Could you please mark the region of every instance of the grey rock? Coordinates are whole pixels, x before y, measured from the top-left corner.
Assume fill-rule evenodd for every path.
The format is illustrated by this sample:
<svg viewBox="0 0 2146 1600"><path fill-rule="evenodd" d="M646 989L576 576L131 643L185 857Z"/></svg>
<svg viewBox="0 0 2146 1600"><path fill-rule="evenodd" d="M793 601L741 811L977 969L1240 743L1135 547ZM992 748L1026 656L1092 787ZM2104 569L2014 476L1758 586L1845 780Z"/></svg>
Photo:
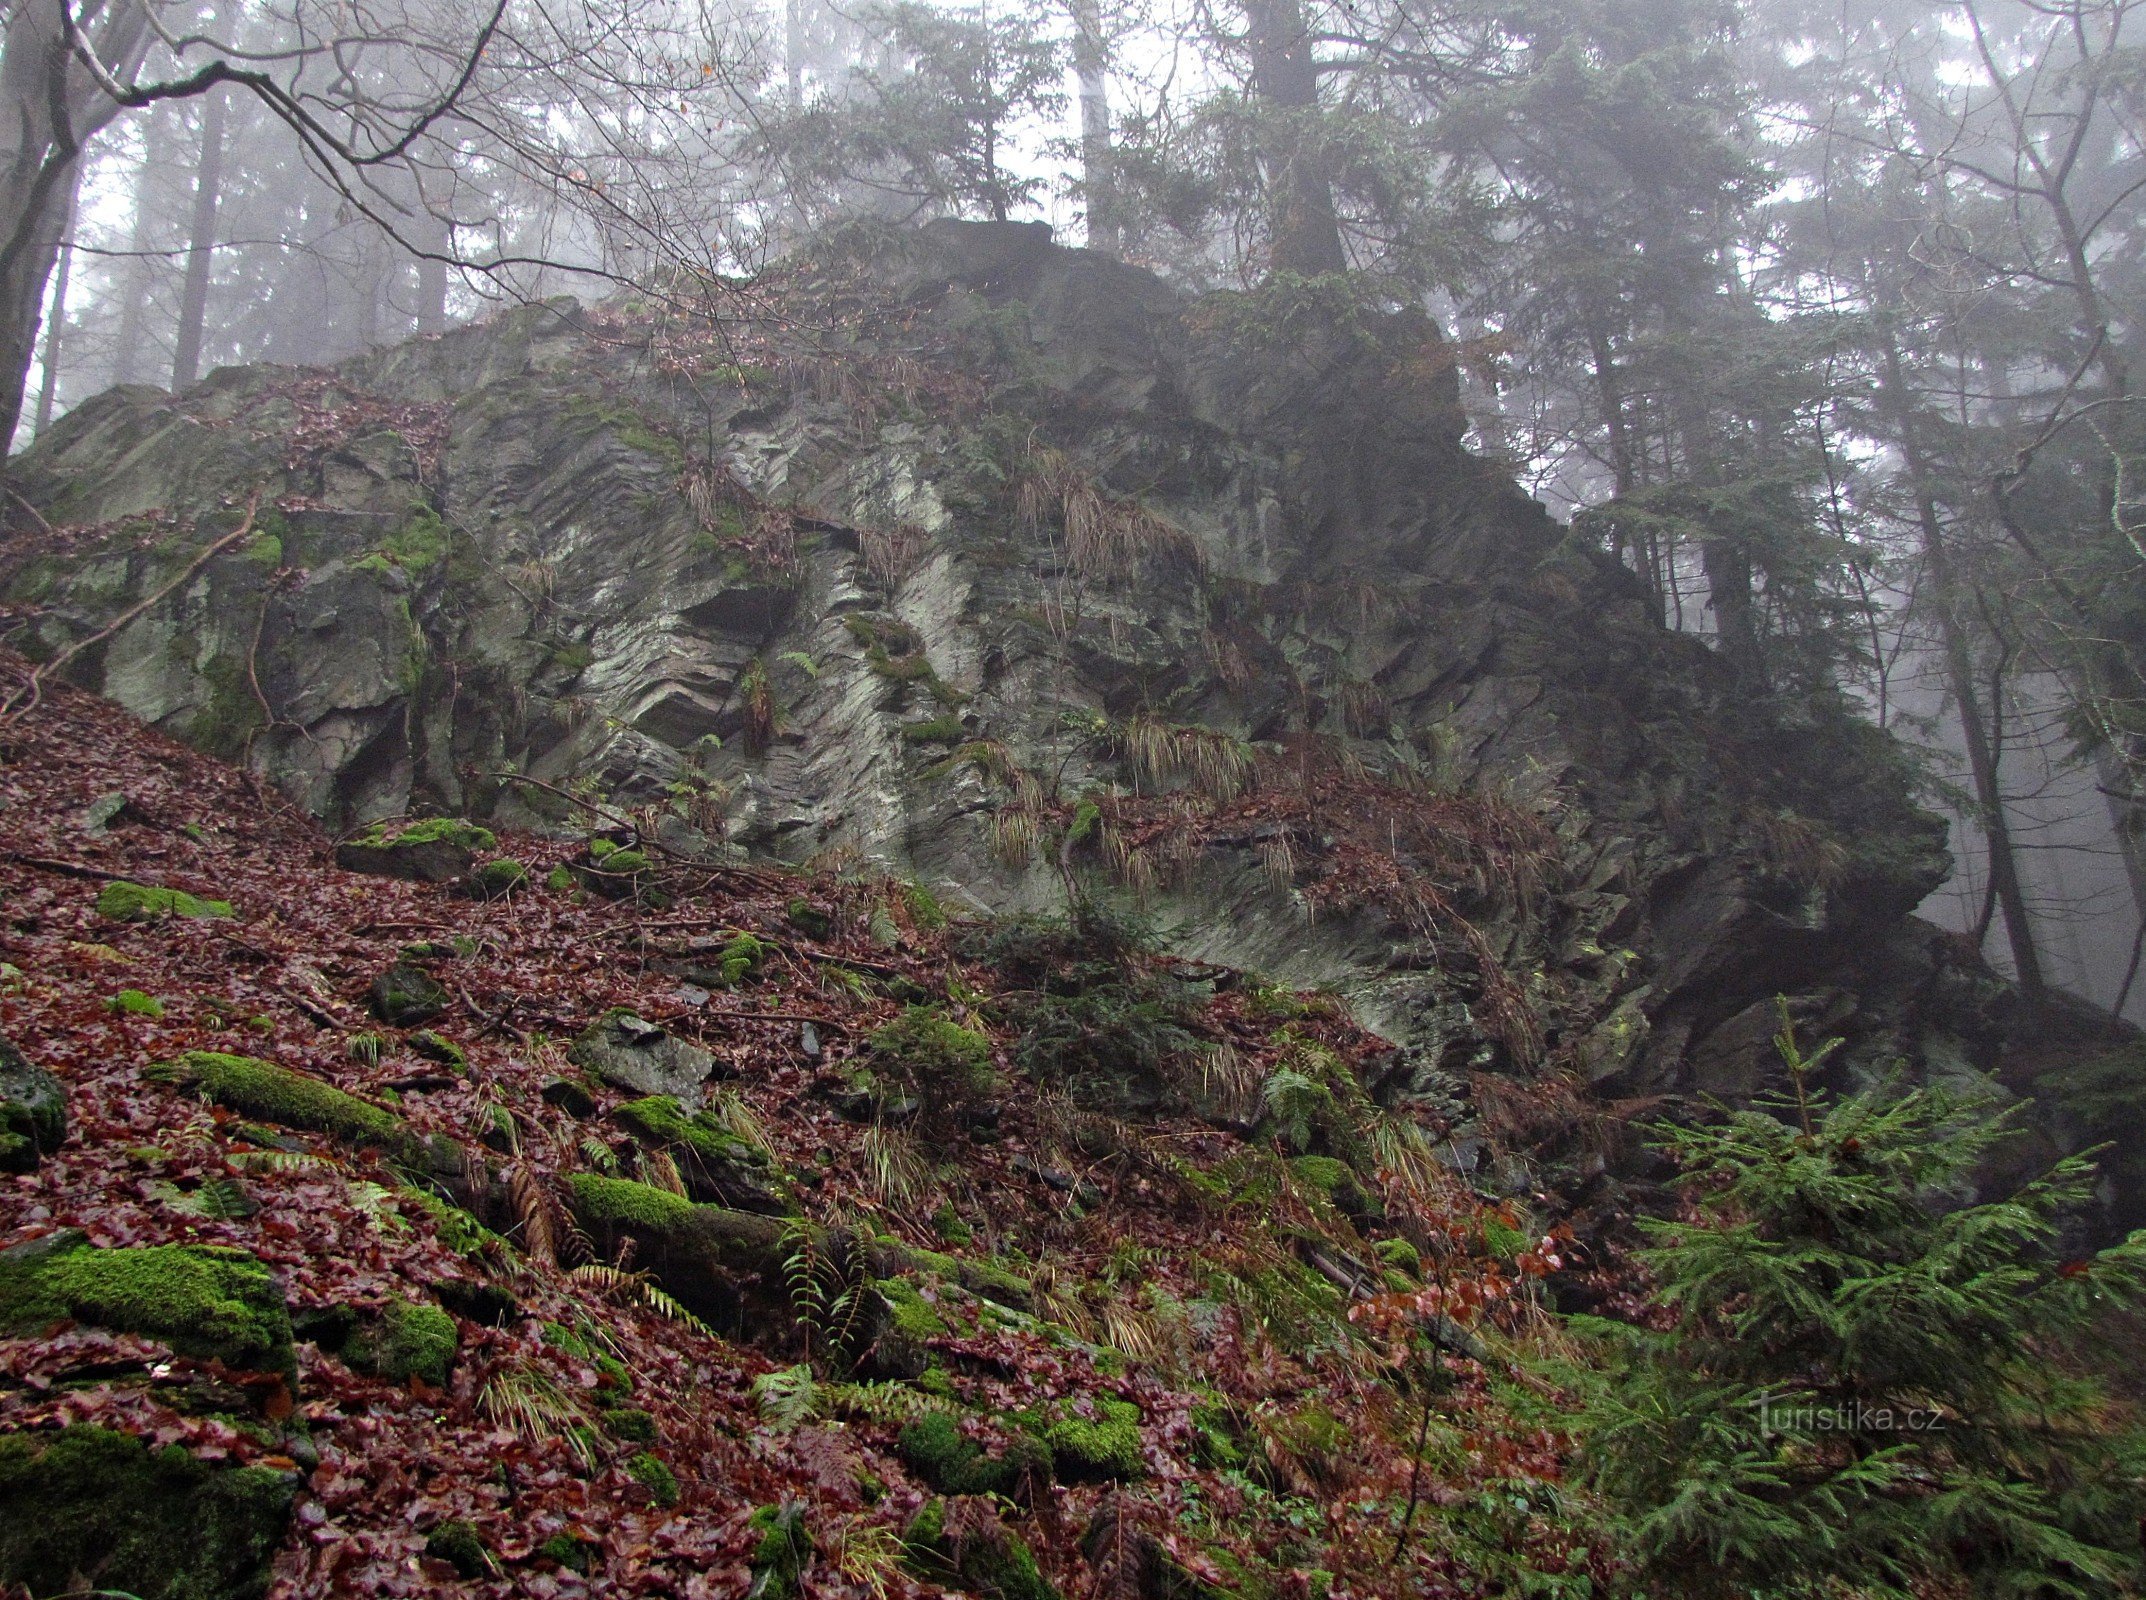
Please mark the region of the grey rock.
<svg viewBox="0 0 2146 1600"><path fill-rule="evenodd" d="M24 1172L34 1170L41 1160L60 1146L67 1133L66 1092L60 1080L47 1070L29 1061L11 1041L0 1037L0 1171Z"/></svg>
<svg viewBox="0 0 2146 1600"><path fill-rule="evenodd" d="M695 1044L675 1038L660 1027L627 1011L608 1013L580 1035L567 1051L568 1060L613 1086L643 1095L668 1095L692 1112L705 1103L707 1081L720 1070L716 1058Z"/></svg>

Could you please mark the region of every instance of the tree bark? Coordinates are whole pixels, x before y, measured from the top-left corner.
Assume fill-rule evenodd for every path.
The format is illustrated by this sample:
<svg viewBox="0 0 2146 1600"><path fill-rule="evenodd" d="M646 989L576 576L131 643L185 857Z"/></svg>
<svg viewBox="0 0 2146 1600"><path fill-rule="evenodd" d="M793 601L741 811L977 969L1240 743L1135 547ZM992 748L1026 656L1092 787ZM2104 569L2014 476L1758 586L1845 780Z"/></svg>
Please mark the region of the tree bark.
<svg viewBox="0 0 2146 1600"><path fill-rule="evenodd" d="M2045 987L2042 965L2019 871L2001 784L1998 755L1980 701L1972 652L1961 615L1961 589L1949 556L1937 503L1932 471L1916 436L1912 411L1904 388L1898 347L1888 339L1884 353L1886 374L1879 400L1893 426L1914 495L1922 554L1933 590L1950 691L1959 712L1975 796L1988 852L1991 890L2002 913L2016 978L2029 1002L2039 1002Z"/></svg>
<svg viewBox="0 0 2146 1600"><path fill-rule="evenodd" d="M46 291L66 225L66 199L85 142L123 109L105 95L70 53L57 4L18 3L8 12L0 39L0 446L10 449L23 411L29 372L34 362ZM133 4L107 7L90 45L108 66L130 75L146 50L150 35L146 9Z"/></svg>
<svg viewBox="0 0 2146 1600"><path fill-rule="evenodd" d="M1300 0L1246 0L1253 94L1270 116L1266 156L1271 234L1269 272L1311 276L1347 269L1330 179L1315 125L1318 108L1318 71L1310 29Z"/></svg>
<svg viewBox="0 0 2146 1600"><path fill-rule="evenodd" d="M175 392L191 387L198 379L213 258L224 149L227 100L222 90L212 90L203 100L202 131L190 220L186 269L176 336L171 387Z"/></svg>
<svg viewBox="0 0 2146 1600"><path fill-rule="evenodd" d="M1108 46L1103 32L1099 0L1070 0L1075 33L1073 58L1078 84L1083 179L1086 204L1085 239L1088 247L1115 257L1122 247L1113 181L1107 84Z"/></svg>
<svg viewBox="0 0 2146 1600"><path fill-rule="evenodd" d="M70 184L64 226L64 235L58 256L45 338L39 396L32 438L41 435L50 422L56 402L59 370L64 351L64 341L82 168L78 162Z"/></svg>

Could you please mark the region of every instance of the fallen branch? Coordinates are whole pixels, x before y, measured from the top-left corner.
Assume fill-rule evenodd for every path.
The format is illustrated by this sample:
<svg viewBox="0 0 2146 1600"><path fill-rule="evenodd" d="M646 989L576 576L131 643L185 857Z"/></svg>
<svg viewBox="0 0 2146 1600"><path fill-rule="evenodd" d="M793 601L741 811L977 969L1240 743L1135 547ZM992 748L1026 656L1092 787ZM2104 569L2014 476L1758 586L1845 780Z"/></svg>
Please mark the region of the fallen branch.
<svg viewBox="0 0 2146 1600"><path fill-rule="evenodd" d="M260 495L258 490L249 498L245 515L238 526L203 549L181 573L164 586L119 614L112 622L33 669L25 688L10 696L5 705L0 707L0 725L16 722L39 703L43 678L49 672L59 671L89 647L104 642L187 583L214 557L252 533Z"/></svg>

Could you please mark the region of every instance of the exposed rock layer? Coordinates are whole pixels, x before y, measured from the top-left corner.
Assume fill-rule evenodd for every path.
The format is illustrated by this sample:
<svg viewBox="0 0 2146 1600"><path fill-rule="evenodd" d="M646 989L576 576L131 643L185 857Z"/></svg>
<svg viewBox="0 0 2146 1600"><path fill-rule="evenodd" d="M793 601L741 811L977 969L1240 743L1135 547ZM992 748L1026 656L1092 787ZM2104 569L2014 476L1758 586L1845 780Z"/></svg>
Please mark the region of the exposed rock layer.
<svg viewBox="0 0 2146 1600"><path fill-rule="evenodd" d="M1742 1099L1776 1079L1777 994L1808 1033L1847 1036L1834 1070L1853 1078L1904 1060L1925 1079L2029 1086L2044 1069L2123 1044L2122 1030L2069 1004L2034 1020L1972 954L1910 913L1947 870L1940 825L1915 807L1899 752L1836 705L1754 696L1702 643L1661 627L1628 573L1572 541L1496 467L1465 454L1452 360L1427 321L1350 307L1308 288L1187 303L1154 278L1015 226L939 226L773 284L734 327L544 304L321 373L231 369L182 396L125 387L80 406L18 464L22 493L60 533L18 539L5 579L28 648L56 652L171 581L258 491L262 532L75 660L73 674L153 724L240 761L339 826L420 810L557 824L577 783L671 849L878 861L958 908L1052 906L1073 877L1131 873L1184 954L1339 989L1397 1048L1376 1093L1450 1115L1463 1161L1535 1141L1575 1193L1618 1155L1568 1090L1626 1104L1698 1090ZM1410 835L1411 796L1467 797L1474 820L1533 840L1517 851ZM1296 766L1302 806L1230 810L1244 763L1272 785ZM1390 816L1391 874L1347 895L1369 816ZM1080 815L1080 800L1139 790L1148 809ZM1009 810L1034 819L1029 862L1007 833Z"/></svg>

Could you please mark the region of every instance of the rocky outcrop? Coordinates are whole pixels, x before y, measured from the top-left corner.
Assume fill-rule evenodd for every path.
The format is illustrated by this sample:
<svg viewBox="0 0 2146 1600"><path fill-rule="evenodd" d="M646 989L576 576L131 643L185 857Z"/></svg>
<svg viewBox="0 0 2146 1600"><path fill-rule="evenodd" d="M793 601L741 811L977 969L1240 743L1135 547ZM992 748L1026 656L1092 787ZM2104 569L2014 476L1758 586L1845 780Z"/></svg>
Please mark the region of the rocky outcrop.
<svg viewBox="0 0 2146 1600"><path fill-rule="evenodd" d="M158 726L246 765L338 827L425 811L537 827L593 826L591 863L666 856L877 862L953 908L1048 909L1077 881L1133 891L1183 955L1338 991L1395 1045L1372 1091L1449 1119L1454 1160L1491 1172L1501 1152L1531 1144L1574 1194L1619 1162L1617 1136L1574 1108L1704 1092L1744 1098L1774 1080L1778 994L1801 1029L1846 1037L1834 1069L1852 1080L1905 1061L1923 1077L2029 1087L2043 1070L2118 1046L2127 1035L2096 1012L2060 1005L2032 1020L1974 956L1910 915L1947 870L1940 824L1916 808L1900 752L1834 699L1756 694L1700 642L1664 629L1625 570L1568 536L1497 467L1467 455L1452 356L1429 322L1304 284L1188 302L1152 276L1012 225L943 225L825 253L696 319L551 302L324 371L224 370L182 396L125 387L81 405L16 465L21 494L52 527L16 533L3 578L18 645L50 656L169 582L258 495L257 534L71 663L71 674Z"/></svg>

